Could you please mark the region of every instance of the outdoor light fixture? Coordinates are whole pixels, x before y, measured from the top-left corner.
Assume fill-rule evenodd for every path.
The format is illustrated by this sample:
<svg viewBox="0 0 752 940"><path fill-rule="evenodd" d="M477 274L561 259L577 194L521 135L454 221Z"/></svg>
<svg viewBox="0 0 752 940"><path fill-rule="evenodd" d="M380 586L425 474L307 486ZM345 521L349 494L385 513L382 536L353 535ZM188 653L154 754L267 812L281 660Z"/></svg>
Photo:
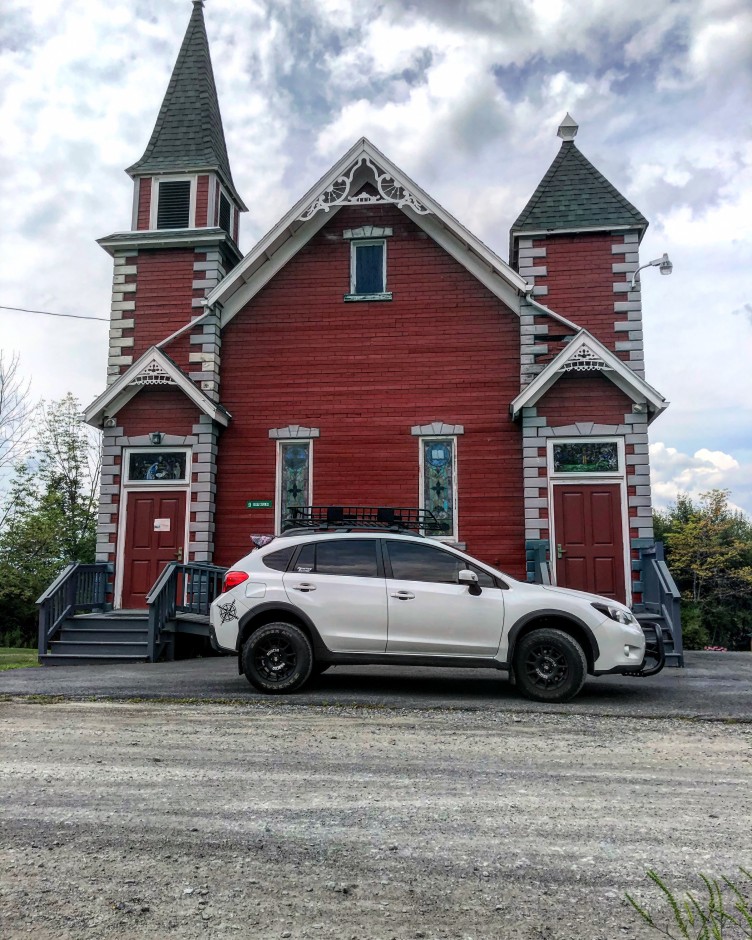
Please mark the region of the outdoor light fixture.
<svg viewBox="0 0 752 940"><path fill-rule="evenodd" d="M164 435L162 432L155 431L150 433L149 437L151 444L156 445L161 445Z"/></svg>
<svg viewBox="0 0 752 940"><path fill-rule="evenodd" d="M633 273L631 281L630 288L634 289L638 273L645 268L652 266L658 266L661 275L670 275L673 269L673 265L666 252L660 258L652 260L646 264L641 266Z"/></svg>

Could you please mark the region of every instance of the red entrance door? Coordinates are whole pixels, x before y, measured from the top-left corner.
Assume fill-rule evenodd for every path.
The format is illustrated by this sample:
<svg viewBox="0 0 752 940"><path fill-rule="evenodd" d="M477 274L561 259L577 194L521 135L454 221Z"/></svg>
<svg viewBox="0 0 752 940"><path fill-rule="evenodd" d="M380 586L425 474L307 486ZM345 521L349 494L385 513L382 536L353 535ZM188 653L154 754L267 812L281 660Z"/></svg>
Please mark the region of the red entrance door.
<svg viewBox="0 0 752 940"><path fill-rule="evenodd" d="M182 556L185 532L186 493L172 491L144 492L130 491L127 501L127 515L123 563L122 608L146 608L146 595L167 563Z"/></svg>
<svg viewBox="0 0 752 940"><path fill-rule="evenodd" d="M589 484L585 485L554 485L554 504L556 545L551 548L555 557L557 585L598 594L625 602L624 553L620 488L619 484Z"/></svg>

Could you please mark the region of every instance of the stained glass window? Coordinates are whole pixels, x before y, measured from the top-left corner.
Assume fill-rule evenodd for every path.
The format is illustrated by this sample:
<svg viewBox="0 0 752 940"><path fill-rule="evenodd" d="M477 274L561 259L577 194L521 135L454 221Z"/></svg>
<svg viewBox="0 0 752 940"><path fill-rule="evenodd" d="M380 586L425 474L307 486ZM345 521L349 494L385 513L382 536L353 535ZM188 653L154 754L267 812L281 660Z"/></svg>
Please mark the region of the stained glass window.
<svg viewBox="0 0 752 940"><path fill-rule="evenodd" d="M617 442L580 442L553 444L553 457L554 471L558 473L586 473L619 472L619 464Z"/></svg>
<svg viewBox="0 0 752 940"><path fill-rule="evenodd" d="M309 493L310 441L301 442L280 443L281 485L281 490L279 502L282 520L294 515L296 509L310 505Z"/></svg>
<svg viewBox="0 0 752 940"><path fill-rule="evenodd" d="M430 510L439 521L445 524L447 528L442 532L442 536L454 537L454 438L445 439L422 439L423 459L423 475L422 486L423 508Z"/></svg>
<svg viewBox="0 0 752 940"><path fill-rule="evenodd" d="M128 480L132 482L170 482L186 480L186 455L185 451L167 452L149 452L130 453L128 468Z"/></svg>

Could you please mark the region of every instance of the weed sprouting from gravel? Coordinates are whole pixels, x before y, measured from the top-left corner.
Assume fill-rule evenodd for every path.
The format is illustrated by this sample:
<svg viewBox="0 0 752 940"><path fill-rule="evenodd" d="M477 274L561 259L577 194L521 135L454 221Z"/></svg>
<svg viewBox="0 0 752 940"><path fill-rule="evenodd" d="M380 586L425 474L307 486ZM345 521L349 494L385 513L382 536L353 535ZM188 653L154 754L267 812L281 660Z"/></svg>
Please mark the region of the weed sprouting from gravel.
<svg viewBox="0 0 752 940"><path fill-rule="evenodd" d="M682 899L674 893L655 870L647 870L647 877L659 888L663 900L668 904L673 922L666 926L657 923L652 914L639 904L628 892L625 896L628 902L647 924L658 933L673 940L747 940L752 937L752 895L746 896L739 884L724 876L719 879L700 874L706 894L699 898L688 890ZM740 866L740 873L752 884L752 873Z"/></svg>

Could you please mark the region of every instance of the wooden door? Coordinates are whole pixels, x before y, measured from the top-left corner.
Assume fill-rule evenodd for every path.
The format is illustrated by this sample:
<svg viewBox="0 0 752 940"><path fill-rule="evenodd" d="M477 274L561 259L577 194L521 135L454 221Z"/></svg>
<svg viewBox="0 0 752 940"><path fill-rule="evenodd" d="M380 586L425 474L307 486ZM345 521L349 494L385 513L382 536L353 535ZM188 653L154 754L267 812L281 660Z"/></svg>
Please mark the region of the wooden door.
<svg viewBox="0 0 752 940"><path fill-rule="evenodd" d="M554 485L555 544L550 550L555 561L556 581L560 586L594 593L625 602L625 565L621 505L621 488L619 484Z"/></svg>
<svg viewBox="0 0 752 940"><path fill-rule="evenodd" d="M126 608L146 608L146 596L166 564L181 557L184 546L185 526L186 492L178 491L132 491L128 494L126 526L123 559L123 581L121 607Z"/></svg>

